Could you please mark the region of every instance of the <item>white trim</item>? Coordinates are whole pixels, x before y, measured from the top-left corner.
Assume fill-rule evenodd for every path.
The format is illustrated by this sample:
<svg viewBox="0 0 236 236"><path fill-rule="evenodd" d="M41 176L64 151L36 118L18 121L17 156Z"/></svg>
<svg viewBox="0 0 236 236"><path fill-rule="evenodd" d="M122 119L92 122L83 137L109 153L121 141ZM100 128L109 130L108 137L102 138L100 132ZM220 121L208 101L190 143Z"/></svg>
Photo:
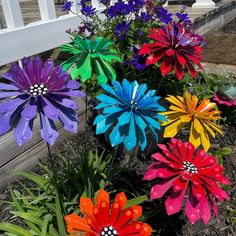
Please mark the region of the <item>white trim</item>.
<svg viewBox="0 0 236 236"><path fill-rule="evenodd" d="M54 0L38 0L39 7L40 11L41 18L43 21L47 21L51 20L56 19L57 15L56 17L56 12L55 7Z"/></svg>
<svg viewBox="0 0 236 236"><path fill-rule="evenodd" d="M24 26L23 18L21 12L19 1L20 0L1 0L1 3L7 27L8 28L18 28Z"/></svg>
<svg viewBox="0 0 236 236"><path fill-rule="evenodd" d="M5 29L0 31L0 66L4 65L23 58L23 57L30 56L52 49L66 43L70 42L69 36L66 32L67 28L75 29L80 24L81 20L76 16L67 15L58 18L58 19L50 21L46 23L42 21L30 24L24 27L19 28L14 30Z"/></svg>

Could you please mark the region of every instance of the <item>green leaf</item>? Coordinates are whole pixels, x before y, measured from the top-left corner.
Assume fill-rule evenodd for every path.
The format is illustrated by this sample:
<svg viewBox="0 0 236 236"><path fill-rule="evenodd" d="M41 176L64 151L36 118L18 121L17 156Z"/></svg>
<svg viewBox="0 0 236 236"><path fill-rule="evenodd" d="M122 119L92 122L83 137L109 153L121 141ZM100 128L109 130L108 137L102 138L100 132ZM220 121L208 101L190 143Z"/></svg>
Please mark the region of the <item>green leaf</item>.
<svg viewBox="0 0 236 236"><path fill-rule="evenodd" d="M21 218L35 224L39 226L42 226L43 222L40 218L33 214L25 212L13 211L9 212L12 214L13 214L13 215Z"/></svg>
<svg viewBox="0 0 236 236"><path fill-rule="evenodd" d="M61 207L60 200L58 193L57 191L56 194L56 212L57 222L60 236L61 235L66 235L66 231L65 224L63 216Z"/></svg>
<svg viewBox="0 0 236 236"><path fill-rule="evenodd" d="M132 206L141 204L145 201L148 201L149 200L147 195L143 195L129 200L128 200L126 205L125 208L128 208Z"/></svg>
<svg viewBox="0 0 236 236"><path fill-rule="evenodd" d="M226 147L222 148L219 152L221 152L219 153L225 156L231 154L232 153L232 149L228 147Z"/></svg>
<svg viewBox="0 0 236 236"><path fill-rule="evenodd" d="M44 218L42 228L42 232L40 236L47 236L47 230L50 219L51 221L52 216L49 214L45 215Z"/></svg>
<svg viewBox="0 0 236 236"><path fill-rule="evenodd" d="M0 230L6 232L16 234L18 236L35 236L27 230L19 226L13 225L15 224L4 223L0 223Z"/></svg>
<svg viewBox="0 0 236 236"><path fill-rule="evenodd" d="M33 174L21 171L18 171L14 174L16 175L25 177L29 180L30 180L38 185L38 187L42 188L45 192L48 188L48 184L49 186L48 179L46 179L46 178L36 174Z"/></svg>

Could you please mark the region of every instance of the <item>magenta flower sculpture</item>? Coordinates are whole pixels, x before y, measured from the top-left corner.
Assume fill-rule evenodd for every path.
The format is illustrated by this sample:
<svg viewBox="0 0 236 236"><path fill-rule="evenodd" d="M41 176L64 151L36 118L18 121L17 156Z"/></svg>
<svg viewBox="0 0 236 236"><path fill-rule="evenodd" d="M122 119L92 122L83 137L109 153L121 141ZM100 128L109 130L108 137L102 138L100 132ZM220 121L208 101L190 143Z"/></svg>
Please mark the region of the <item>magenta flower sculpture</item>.
<svg viewBox="0 0 236 236"><path fill-rule="evenodd" d="M217 182L222 184L229 185L230 183L228 179L224 176L222 172L224 168L216 162L216 158L208 155L205 151L201 149L197 151L196 155L194 154L195 150L194 146L189 142L183 143L179 140L173 138L168 146L161 144L157 146L163 151L164 155L157 153L152 156L156 161L148 167L148 170L144 177L145 180L153 180L155 179L159 182L153 186L151 190L151 199L156 199L160 198L172 187L173 190L170 194L165 203L166 210L168 215L171 215L180 211L185 196L187 198L186 205L186 214L190 222L193 224L201 218L206 225L212 214L212 209L216 216L218 215L218 209L214 197L222 202L226 199L229 200L227 193L218 186Z"/></svg>
<svg viewBox="0 0 236 236"><path fill-rule="evenodd" d="M223 95L221 96L217 94L215 94L213 98L213 100L217 102L217 103L221 105L225 105L229 107L234 106L236 106L236 99L231 99L226 96Z"/></svg>
<svg viewBox="0 0 236 236"><path fill-rule="evenodd" d="M70 97L81 97L85 95L79 90L80 86L79 82L69 80L69 75L59 66L54 67L54 63L51 59L44 62L37 56L30 59L26 57L23 61L23 69L17 64L13 64L11 69L3 75L4 81L0 85L0 135L1 135L9 131L11 127L15 127L14 136L18 144L21 145L30 140L33 130L33 123L38 113L40 118L41 134L42 139L48 143L53 145L57 138L58 134L55 124L55 122L59 120L62 124L65 130L75 133L77 132L77 113L78 107L76 102Z"/></svg>

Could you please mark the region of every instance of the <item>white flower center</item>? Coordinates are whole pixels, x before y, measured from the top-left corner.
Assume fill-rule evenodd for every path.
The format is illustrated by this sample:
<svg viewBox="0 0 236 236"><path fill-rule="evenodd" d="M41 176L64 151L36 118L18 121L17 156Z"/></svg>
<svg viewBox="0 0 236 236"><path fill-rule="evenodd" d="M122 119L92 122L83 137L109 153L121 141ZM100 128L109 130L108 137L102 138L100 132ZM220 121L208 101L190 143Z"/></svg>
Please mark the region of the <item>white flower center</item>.
<svg viewBox="0 0 236 236"><path fill-rule="evenodd" d="M38 96L47 94L48 90L48 88L43 84L38 85L40 84L33 84L35 85L31 85L29 89L29 93L34 96Z"/></svg>
<svg viewBox="0 0 236 236"><path fill-rule="evenodd" d="M113 226L109 226L108 224L108 226L104 227L101 232L100 235L101 236L118 236L118 232L116 230Z"/></svg>
<svg viewBox="0 0 236 236"><path fill-rule="evenodd" d="M197 174L198 172L198 171L197 167L193 164L187 161L184 161L183 164L183 168L188 172L193 174Z"/></svg>

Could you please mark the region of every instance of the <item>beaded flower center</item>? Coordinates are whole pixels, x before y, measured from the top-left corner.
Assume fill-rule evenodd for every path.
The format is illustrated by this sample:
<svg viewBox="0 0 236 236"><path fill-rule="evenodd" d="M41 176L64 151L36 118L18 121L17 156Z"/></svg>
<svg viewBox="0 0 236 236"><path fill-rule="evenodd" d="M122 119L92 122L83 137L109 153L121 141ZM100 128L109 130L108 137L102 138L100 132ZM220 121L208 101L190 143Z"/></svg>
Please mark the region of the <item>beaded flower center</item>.
<svg viewBox="0 0 236 236"><path fill-rule="evenodd" d="M48 92L48 88L43 84L33 84L35 85L31 85L29 89L29 93L34 96L37 96L44 95Z"/></svg>
<svg viewBox="0 0 236 236"><path fill-rule="evenodd" d="M197 174L198 172L198 171L197 167L193 164L187 161L184 161L183 164L183 168L188 172L193 174Z"/></svg>
<svg viewBox="0 0 236 236"><path fill-rule="evenodd" d="M103 228L100 234L100 236L118 236L118 232L116 230L113 226L107 226Z"/></svg>

